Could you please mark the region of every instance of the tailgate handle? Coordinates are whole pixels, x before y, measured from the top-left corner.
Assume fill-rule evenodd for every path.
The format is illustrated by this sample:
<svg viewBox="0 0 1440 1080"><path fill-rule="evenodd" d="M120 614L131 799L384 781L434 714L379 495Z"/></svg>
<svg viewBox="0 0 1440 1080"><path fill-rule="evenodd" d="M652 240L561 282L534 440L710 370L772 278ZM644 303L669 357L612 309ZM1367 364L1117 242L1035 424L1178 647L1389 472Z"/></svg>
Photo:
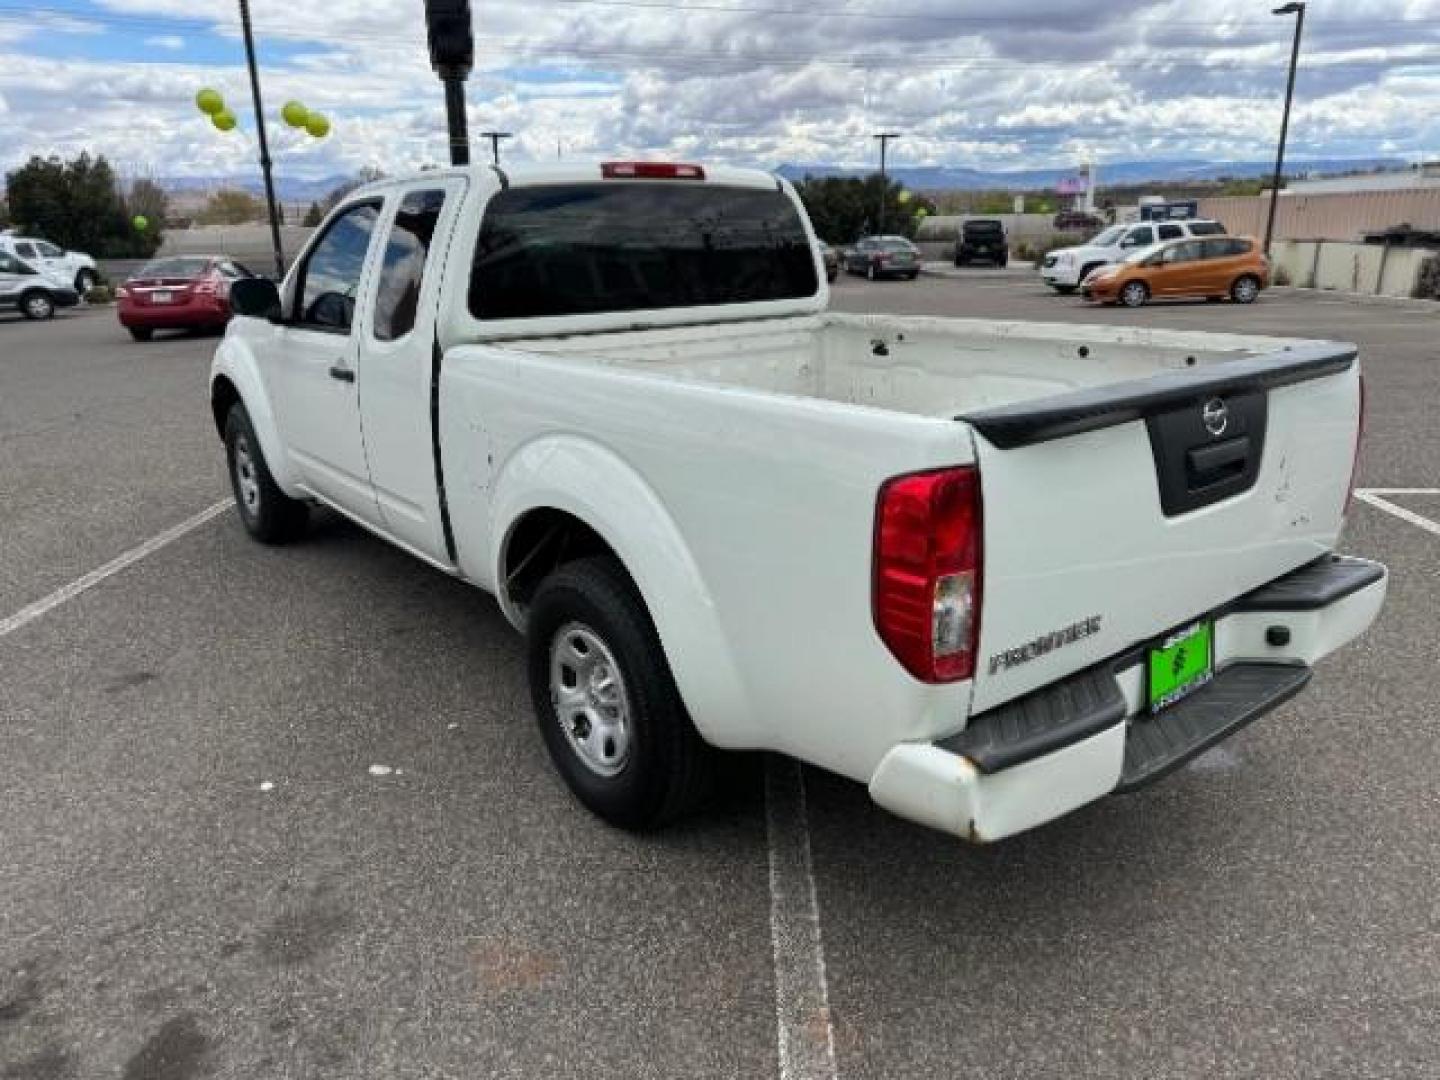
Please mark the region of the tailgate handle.
<svg viewBox="0 0 1440 1080"><path fill-rule="evenodd" d="M354 370L342 365L334 365L329 368L329 374L333 379L350 383L355 383L355 374Z"/></svg>
<svg viewBox="0 0 1440 1080"><path fill-rule="evenodd" d="M1191 489L1207 486L1230 478L1244 471L1250 452L1250 436L1241 436L1216 445L1188 450L1187 463Z"/></svg>

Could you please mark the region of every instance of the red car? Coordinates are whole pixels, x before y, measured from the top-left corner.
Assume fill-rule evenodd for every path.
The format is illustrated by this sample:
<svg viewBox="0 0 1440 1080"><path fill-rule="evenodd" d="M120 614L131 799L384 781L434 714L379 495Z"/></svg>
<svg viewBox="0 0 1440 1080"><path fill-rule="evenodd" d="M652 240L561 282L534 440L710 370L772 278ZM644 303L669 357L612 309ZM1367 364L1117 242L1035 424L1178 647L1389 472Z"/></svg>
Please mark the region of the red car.
<svg viewBox="0 0 1440 1080"><path fill-rule="evenodd" d="M118 319L137 341L148 341L157 329L211 330L223 329L231 317L229 299L230 285L235 280L254 276L249 270L224 255L186 255L167 257L151 261L117 289Z"/></svg>

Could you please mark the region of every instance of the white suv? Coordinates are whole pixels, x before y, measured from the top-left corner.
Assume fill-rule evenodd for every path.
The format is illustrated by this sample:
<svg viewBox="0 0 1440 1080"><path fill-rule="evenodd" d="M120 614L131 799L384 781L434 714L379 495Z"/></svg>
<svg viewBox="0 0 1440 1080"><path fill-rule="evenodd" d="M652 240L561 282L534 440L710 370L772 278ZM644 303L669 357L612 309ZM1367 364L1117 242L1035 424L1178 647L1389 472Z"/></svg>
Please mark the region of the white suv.
<svg viewBox="0 0 1440 1080"><path fill-rule="evenodd" d="M51 279L72 286L82 297L100 280L96 262L89 254L65 250L50 242L37 238L17 236L9 232L0 232L0 250L21 259Z"/></svg>
<svg viewBox="0 0 1440 1080"><path fill-rule="evenodd" d="M1058 292L1064 294L1073 293L1093 269L1119 262L1135 251L1166 241L1209 236L1224 235L1227 231L1221 223L1203 218L1183 221L1141 222L1111 226L1083 245L1051 252L1043 260L1040 271L1043 280Z"/></svg>

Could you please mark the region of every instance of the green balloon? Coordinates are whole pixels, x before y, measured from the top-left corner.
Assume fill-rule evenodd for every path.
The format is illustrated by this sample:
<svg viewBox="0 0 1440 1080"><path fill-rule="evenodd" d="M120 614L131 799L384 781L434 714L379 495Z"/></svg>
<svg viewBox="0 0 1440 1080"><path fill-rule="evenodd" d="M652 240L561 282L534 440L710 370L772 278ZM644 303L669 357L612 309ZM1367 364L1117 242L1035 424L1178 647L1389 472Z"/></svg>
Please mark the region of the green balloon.
<svg viewBox="0 0 1440 1080"><path fill-rule="evenodd" d="M294 128L301 128L305 127L310 114L306 107L298 101L292 100L285 103L281 111L282 118L286 124Z"/></svg>
<svg viewBox="0 0 1440 1080"><path fill-rule="evenodd" d="M140 232L144 232L148 229L149 223L148 218L143 215L135 215L132 219L132 224L136 231Z"/></svg>
<svg viewBox="0 0 1440 1080"><path fill-rule="evenodd" d="M196 107L203 113L212 116L217 115L225 109L223 96L216 90L208 86L198 91L195 98Z"/></svg>
<svg viewBox="0 0 1440 1080"><path fill-rule="evenodd" d="M318 139L326 137L331 129L330 121L322 114L311 112L305 123L305 130L312 136Z"/></svg>
<svg viewBox="0 0 1440 1080"><path fill-rule="evenodd" d="M897 201L902 205L910 202L912 198L912 193L907 190L902 190L897 197Z"/></svg>
<svg viewBox="0 0 1440 1080"><path fill-rule="evenodd" d="M927 208L921 207L916 212L916 216L922 218L928 217L930 212Z"/></svg>
<svg viewBox="0 0 1440 1080"><path fill-rule="evenodd" d="M232 130L236 127L237 121L233 113L226 108L212 116L212 124L219 130L223 132L228 132Z"/></svg>

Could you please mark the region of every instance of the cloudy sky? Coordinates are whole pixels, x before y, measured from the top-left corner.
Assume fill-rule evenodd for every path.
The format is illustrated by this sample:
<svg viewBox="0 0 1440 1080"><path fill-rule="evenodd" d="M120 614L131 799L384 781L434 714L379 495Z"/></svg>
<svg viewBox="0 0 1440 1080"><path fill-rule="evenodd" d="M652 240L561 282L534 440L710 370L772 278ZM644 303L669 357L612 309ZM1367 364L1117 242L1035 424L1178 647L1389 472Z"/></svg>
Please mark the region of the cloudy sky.
<svg viewBox="0 0 1440 1080"><path fill-rule="evenodd" d="M870 161L876 129L904 131L893 151L897 162L1004 168L1071 164L1086 153L1104 160L1195 158L1261 160L1273 152L1294 19L1273 16L1264 0L1007 0L488 0L477 6L478 67L469 84L472 131L492 126L518 133L511 157L646 155L760 164ZM0 168L37 154L102 151L128 173L210 176L252 169L255 154L235 0L0 0ZM290 97L331 116L335 133L322 142L279 128L274 156L293 175L318 178L374 165L393 171L445 160L443 107L425 55L422 0L252 0L265 92L272 115ZM1294 156L1440 156L1440 0L1311 0L1291 144ZM190 102L202 84L219 87L241 116L241 129L226 136L211 129Z"/></svg>

